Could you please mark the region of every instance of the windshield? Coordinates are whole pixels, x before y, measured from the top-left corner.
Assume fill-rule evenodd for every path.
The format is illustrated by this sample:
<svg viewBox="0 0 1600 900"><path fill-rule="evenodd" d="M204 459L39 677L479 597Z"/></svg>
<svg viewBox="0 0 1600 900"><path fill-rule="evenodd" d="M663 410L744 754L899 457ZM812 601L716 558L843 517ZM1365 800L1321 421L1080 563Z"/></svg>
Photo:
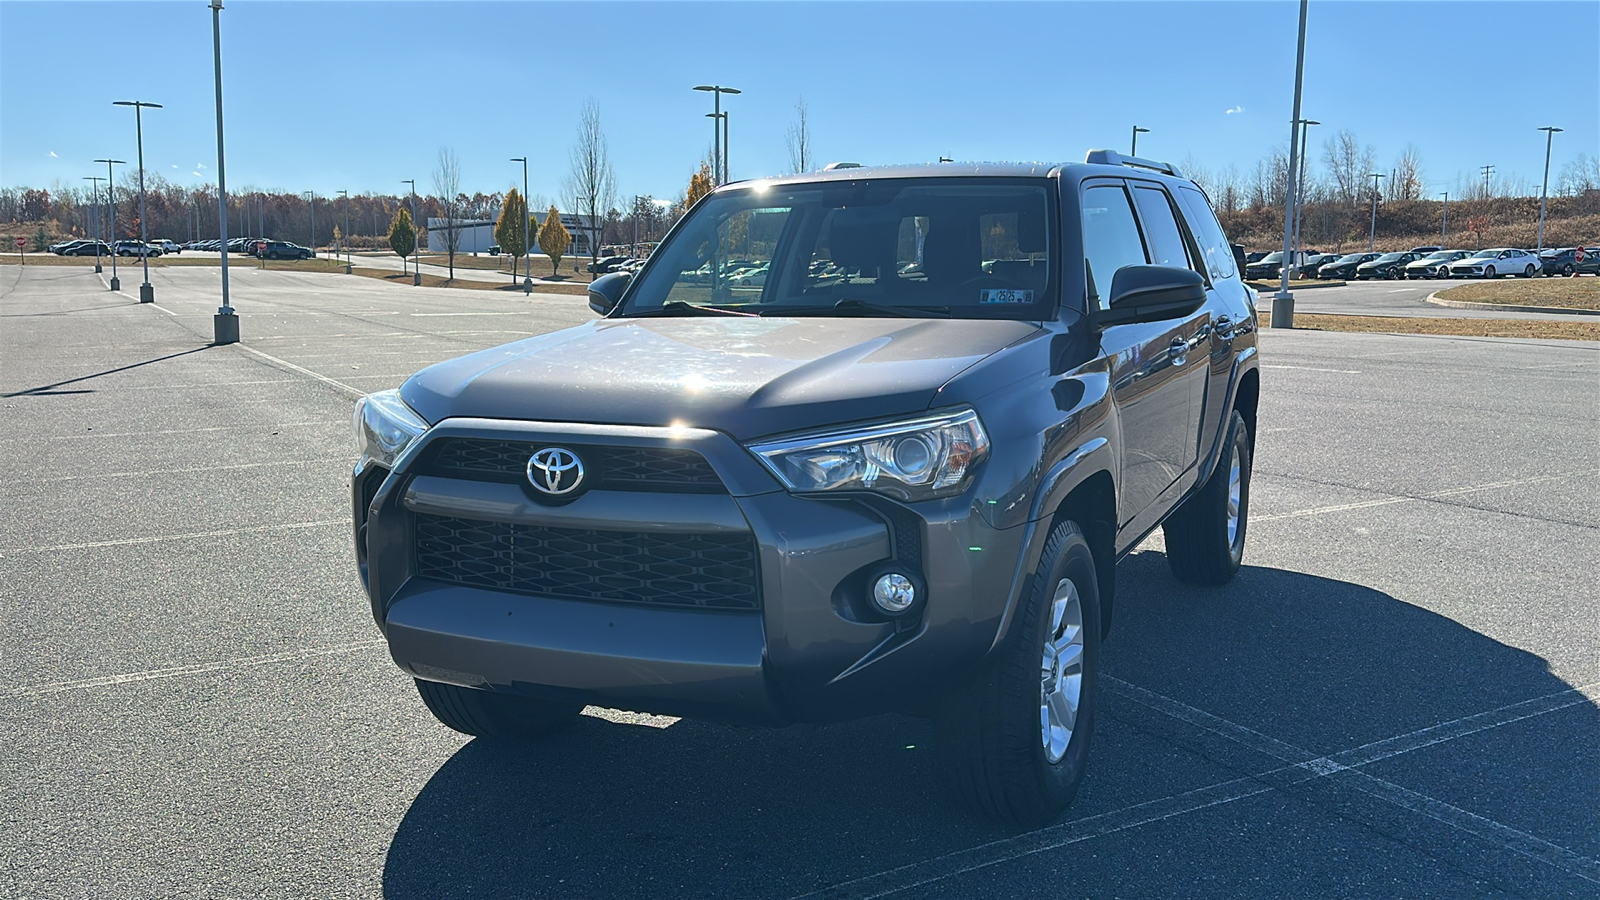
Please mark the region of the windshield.
<svg viewBox="0 0 1600 900"><path fill-rule="evenodd" d="M1571 248L1563 248L1559 249L1547 249L1539 255L1544 258L1555 258L1567 253L1573 252Z"/></svg>
<svg viewBox="0 0 1600 900"><path fill-rule="evenodd" d="M1475 252L1470 258L1488 258L1497 257L1500 251L1495 249L1486 249Z"/></svg>
<svg viewBox="0 0 1600 900"><path fill-rule="evenodd" d="M1340 258L1337 262L1342 263L1360 262L1366 258L1366 254L1358 253L1350 254Z"/></svg>
<svg viewBox="0 0 1600 900"><path fill-rule="evenodd" d="M1423 259L1445 259L1457 255L1457 251L1442 250L1430 253Z"/></svg>
<svg viewBox="0 0 1600 900"><path fill-rule="evenodd" d="M1046 184L1040 179L939 177L771 186L757 183L745 189L720 192L706 199L655 254L629 293L622 315L702 314L952 316L971 318L1042 319L1054 302L1052 214Z"/></svg>
<svg viewBox="0 0 1600 900"><path fill-rule="evenodd" d="M1398 252L1383 255L1372 261L1377 262L1384 262L1397 260L1403 257L1406 254Z"/></svg>
<svg viewBox="0 0 1600 900"><path fill-rule="evenodd" d="M1276 263L1281 261L1283 257L1282 251L1274 251L1258 261L1262 263Z"/></svg>

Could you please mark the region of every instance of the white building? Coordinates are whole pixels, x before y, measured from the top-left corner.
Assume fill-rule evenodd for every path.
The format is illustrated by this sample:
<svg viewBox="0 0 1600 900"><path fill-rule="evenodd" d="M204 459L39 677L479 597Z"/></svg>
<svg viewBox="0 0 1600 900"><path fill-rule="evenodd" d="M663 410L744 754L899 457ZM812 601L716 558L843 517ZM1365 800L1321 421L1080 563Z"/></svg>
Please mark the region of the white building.
<svg viewBox="0 0 1600 900"><path fill-rule="evenodd" d="M457 246L457 253L487 253L496 240L494 236L495 221L499 214L497 209L492 220L454 220L454 227L460 236ZM591 224L591 217L565 212L560 214L562 224L572 236L572 243L565 256L573 259L590 256L591 241L598 241L601 235ZM446 252L445 232L452 220L441 218L428 218L423 250L433 253ZM532 213L536 222L535 229L541 228L549 212L536 210ZM536 236L530 242L532 254L538 255Z"/></svg>

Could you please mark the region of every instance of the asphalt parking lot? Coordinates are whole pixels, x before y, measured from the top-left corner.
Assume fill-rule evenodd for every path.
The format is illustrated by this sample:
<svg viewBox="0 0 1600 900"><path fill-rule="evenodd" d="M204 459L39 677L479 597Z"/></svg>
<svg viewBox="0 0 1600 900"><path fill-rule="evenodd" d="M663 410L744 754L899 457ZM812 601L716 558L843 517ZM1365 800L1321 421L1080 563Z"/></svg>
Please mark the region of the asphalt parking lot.
<svg viewBox="0 0 1600 900"><path fill-rule="evenodd" d="M1600 346L1587 343L1264 331L1263 387L1247 566L1225 589L1184 589L1167 574L1159 534L1120 565L1117 622L1106 648L1103 704L1084 791L1060 824L1019 834L967 817L941 796L928 724L896 716L826 727L743 729L591 710L580 726L541 746L511 750L437 726L385 654L353 568L349 531L350 408L357 393L395 385L421 365L590 318L581 298L412 288L364 278L235 268L243 343L209 347L218 273L210 268L152 269L157 303L140 306L132 277L113 295L88 268L0 266L0 497L0 893L0 897L1229 897L1594 897L1600 889L1600 629L1597 622Z"/></svg>

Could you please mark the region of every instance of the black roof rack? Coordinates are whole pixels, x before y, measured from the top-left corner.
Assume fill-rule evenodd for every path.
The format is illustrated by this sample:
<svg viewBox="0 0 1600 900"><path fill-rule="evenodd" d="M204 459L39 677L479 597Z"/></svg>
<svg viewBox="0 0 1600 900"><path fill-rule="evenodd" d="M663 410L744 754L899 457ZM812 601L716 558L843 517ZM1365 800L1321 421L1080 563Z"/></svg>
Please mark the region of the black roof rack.
<svg viewBox="0 0 1600 900"><path fill-rule="evenodd" d="M1117 165L1148 169L1175 177L1182 177L1176 166L1169 163L1140 158L1121 154L1115 151L1103 149L1094 149L1087 153L1084 162L1088 164Z"/></svg>

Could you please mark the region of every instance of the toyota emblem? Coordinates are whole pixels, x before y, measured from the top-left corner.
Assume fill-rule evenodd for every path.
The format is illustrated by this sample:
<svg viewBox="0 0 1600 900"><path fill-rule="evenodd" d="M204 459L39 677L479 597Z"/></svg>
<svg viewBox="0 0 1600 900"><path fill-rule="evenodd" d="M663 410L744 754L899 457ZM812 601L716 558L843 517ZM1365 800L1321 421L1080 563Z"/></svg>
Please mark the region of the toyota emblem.
<svg viewBox="0 0 1600 900"><path fill-rule="evenodd" d="M548 447L536 451L529 459L526 470L529 482L539 491L552 496L562 496L570 493L580 485L584 476L584 469L581 461L574 452L561 447Z"/></svg>

